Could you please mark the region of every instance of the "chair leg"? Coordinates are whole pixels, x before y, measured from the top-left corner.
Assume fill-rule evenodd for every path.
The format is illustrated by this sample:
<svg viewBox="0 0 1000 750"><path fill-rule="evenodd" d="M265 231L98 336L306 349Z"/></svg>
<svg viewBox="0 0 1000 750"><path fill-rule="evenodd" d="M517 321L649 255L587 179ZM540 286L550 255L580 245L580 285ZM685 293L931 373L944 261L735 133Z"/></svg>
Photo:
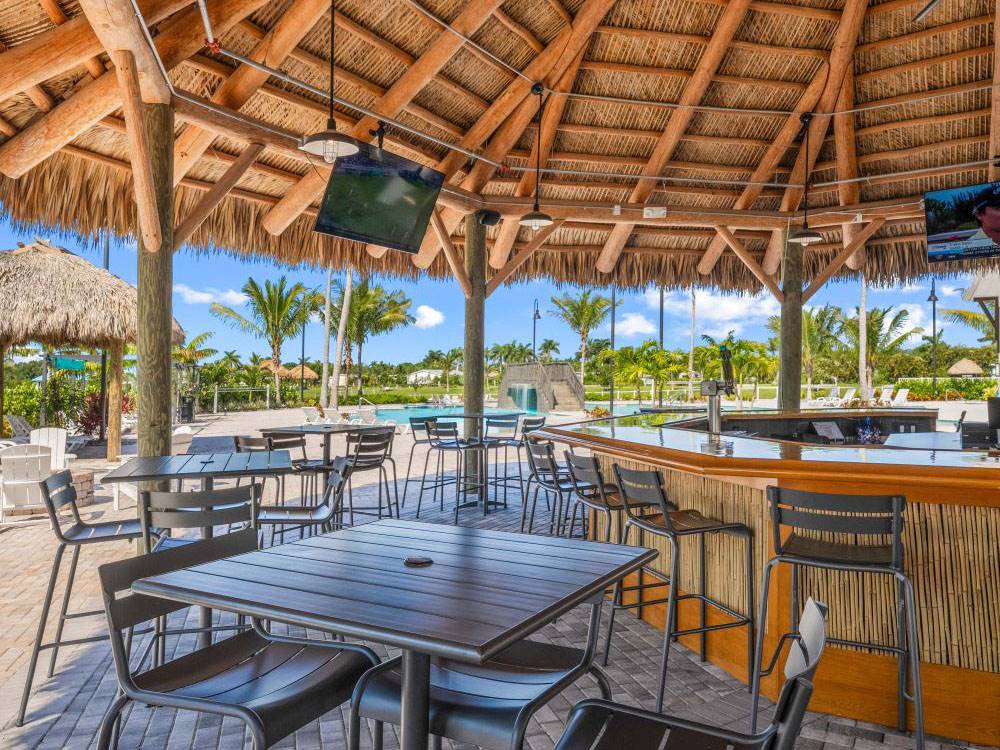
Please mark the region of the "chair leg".
<svg viewBox="0 0 1000 750"><path fill-rule="evenodd" d="M128 701L124 694L118 693L105 713L99 729L97 745L97 750L109 750L113 747L117 747L117 728L121 712Z"/></svg>
<svg viewBox="0 0 1000 750"><path fill-rule="evenodd" d="M384 724L380 721L375 721L372 734L373 734L373 750L383 750L384 736Z"/></svg>
<svg viewBox="0 0 1000 750"><path fill-rule="evenodd" d="M533 533L533 525L535 518L535 514L537 506L538 496L539 490L542 489L540 484L536 483L532 501L530 515L528 523L528 534ZM546 489L546 498L548 492Z"/></svg>
<svg viewBox="0 0 1000 750"><path fill-rule="evenodd" d="M616 611L622 602L622 581L620 580L615 583L610 611L608 627L602 664L607 667L609 656L611 644ZM620 544L627 544L628 537L631 530L631 524L626 522L622 530L620 540ZM641 598L642 592L640 588L637 595Z"/></svg>
<svg viewBox="0 0 1000 750"><path fill-rule="evenodd" d="M673 633L676 627L677 591L677 585L679 581L679 564L678 545L676 539L672 537L668 537L671 549L671 571L667 611L665 621L665 628L662 657L656 707L656 712L662 712L664 699L669 651L673 637Z"/></svg>
<svg viewBox="0 0 1000 750"><path fill-rule="evenodd" d="M400 502L398 490L398 477L397 468L394 459L388 455L385 459L391 466L393 471L392 496L394 500L396 509L396 518L400 518ZM392 501L389 497L387 485L387 504L389 504L390 516L392 518L392 510L391 505ZM388 486L388 471L383 468L385 475Z"/></svg>
<svg viewBox="0 0 1000 750"><path fill-rule="evenodd" d="M424 469L421 477L420 488L418 494L416 517L419 519L422 501L422 497L425 490L428 466L432 451L432 449L428 449L425 459ZM404 492L404 498L405 496L405 490Z"/></svg>
<svg viewBox="0 0 1000 750"><path fill-rule="evenodd" d="M31 655L20 705L15 725L19 727L23 725L27 704L47 621L61 562L65 549L65 544L59 544L54 557L42 610L36 632L36 636Z"/></svg>
<svg viewBox="0 0 1000 750"><path fill-rule="evenodd" d="M528 497L531 487L532 478L530 475L527 482L524 486L522 494L522 506L521 517L520 532L524 534L527 515L528 501Z"/></svg>
<svg viewBox="0 0 1000 750"><path fill-rule="evenodd" d="M765 565L761 589L760 602L757 612L756 644L754 649L751 685L752 706L751 713L751 733L756 732L761 674L763 662L763 642L767 619L767 612L770 577L772 570L779 561L772 559Z"/></svg>
<svg viewBox="0 0 1000 750"><path fill-rule="evenodd" d="M905 617L907 630L906 634L907 648L915 716L915 742L916 750L924 750L925 745L922 694L919 653L919 639L917 626L915 597L912 583L906 575L899 574L897 578L903 591Z"/></svg>
<svg viewBox="0 0 1000 750"><path fill-rule="evenodd" d="M440 735L430 735L430 750L441 750L442 746L442 739Z"/></svg>
<svg viewBox="0 0 1000 750"><path fill-rule="evenodd" d="M706 595L707 580L706 557L706 534L699 534L699 555L700 559L699 566L699 590L702 597ZM699 635L699 651L700 661L706 662L707 632L703 630ZM699 600L700 608L700 627L705 628L707 619L707 604L704 598Z"/></svg>
<svg viewBox="0 0 1000 750"><path fill-rule="evenodd" d="M610 683L607 677L602 670L592 663L588 670L591 675L594 679L601 693L602 698L609 701L612 700L612 691Z"/></svg>
<svg viewBox="0 0 1000 750"><path fill-rule="evenodd" d="M415 441L411 446L406 472L406 478L404 484L404 490L401 504L404 508L408 490L408 486L411 480L410 476L414 454L417 446Z"/></svg>
<svg viewBox="0 0 1000 750"><path fill-rule="evenodd" d="M80 550L80 546L74 546L71 555L70 565L67 577L63 600L61 606L55 634L54 643L46 676L50 679L53 675L59 647L67 615L69 602L76 573Z"/></svg>
<svg viewBox="0 0 1000 750"><path fill-rule="evenodd" d="M754 592L754 565L753 538L752 533L748 531L745 536L746 546L746 585L747 595L746 604L749 623L747 630L747 685L749 690L752 681L753 671L753 659L756 629L758 622L755 617L754 608L755 603Z"/></svg>

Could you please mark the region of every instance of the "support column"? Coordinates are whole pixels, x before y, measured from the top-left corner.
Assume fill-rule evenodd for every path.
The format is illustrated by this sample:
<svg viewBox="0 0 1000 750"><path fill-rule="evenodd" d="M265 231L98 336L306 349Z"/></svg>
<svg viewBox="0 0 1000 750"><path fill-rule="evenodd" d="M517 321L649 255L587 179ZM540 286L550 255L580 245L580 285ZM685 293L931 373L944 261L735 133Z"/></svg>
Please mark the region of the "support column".
<svg viewBox="0 0 1000 750"><path fill-rule="evenodd" d="M477 213L467 215L465 221L465 252L464 265L471 284L471 293L465 300L465 328L463 373L464 387L463 392L465 411L472 413L481 413L484 406L484 386L485 364L484 338L486 283L486 230ZM471 434L474 424L466 423L466 434Z"/></svg>
<svg viewBox="0 0 1000 750"><path fill-rule="evenodd" d="M174 121L171 106L163 104L144 104L141 109L149 147L152 176L156 191L156 205L162 238L160 250L152 253L145 248L139 230L135 231L138 244L138 319L137 325L138 425L138 450L140 456L169 455L171 451L171 384L172 284L173 210L173 165Z"/></svg>
<svg viewBox="0 0 1000 750"><path fill-rule="evenodd" d="M107 348L108 363L110 367L110 379L107 384L107 410L106 457L108 461L116 461L119 457L121 446L123 355L123 342L117 342Z"/></svg>
<svg viewBox="0 0 1000 750"><path fill-rule="evenodd" d="M803 277L803 249L802 245L785 241L782 268L782 289L784 297L781 308L779 383L778 408L782 410L796 410L800 409L802 373L802 299Z"/></svg>

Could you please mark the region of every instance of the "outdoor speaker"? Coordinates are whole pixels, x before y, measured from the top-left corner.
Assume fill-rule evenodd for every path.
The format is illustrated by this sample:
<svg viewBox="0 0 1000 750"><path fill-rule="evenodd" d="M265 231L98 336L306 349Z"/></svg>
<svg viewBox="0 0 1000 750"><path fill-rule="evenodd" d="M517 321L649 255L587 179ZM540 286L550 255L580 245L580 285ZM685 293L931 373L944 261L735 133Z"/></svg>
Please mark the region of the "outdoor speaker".
<svg viewBox="0 0 1000 750"><path fill-rule="evenodd" d="M499 224L502 218L499 212L491 210L482 210L477 213L477 217L480 224L487 227Z"/></svg>

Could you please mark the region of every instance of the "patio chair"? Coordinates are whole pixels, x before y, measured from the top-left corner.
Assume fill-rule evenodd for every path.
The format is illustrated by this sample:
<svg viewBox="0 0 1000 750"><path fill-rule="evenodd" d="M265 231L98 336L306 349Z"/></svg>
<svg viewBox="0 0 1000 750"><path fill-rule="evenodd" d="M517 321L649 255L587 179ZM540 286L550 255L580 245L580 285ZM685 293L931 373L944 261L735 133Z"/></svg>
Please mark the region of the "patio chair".
<svg viewBox="0 0 1000 750"><path fill-rule="evenodd" d="M738 748L742 750L793 750L813 689L812 679L824 649L826 606L808 599L801 618L802 626L799 639L793 642L784 666L785 678L770 725L761 732L750 735L688 719L649 711L597 699L584 700L575 705L563 733L554 750L617 750L626 746L631 750L706 750L720 748Z"/></svg>
<svg viewBox="0 0 1000 750"><path fill-rule="evenodd" d="M11 414L7 414L6 418L11 429L13 438L22 442L27 442L33 429L31 425L23 416Z"/></svg>
<svg viewBox="0 0 1000 750"><path fill-rule="evenodd" d="M29 436L29 444L48 447L51 451L51 469L60 470L67 468L67 462L76 458L75 454L67 452L67 431L61 428L53 427L45 427L32 430Z"/></svg>
<svg viewBox="0 0 1000 750"><path fill-rule="evenodd" d="M901 388L894 397L890 406L897 407L901 407L907 405L908 400L909 388Z"/></svg>
<svg viewBox="0 0 1000 750"><path fill-rule="evenodd" d="M253 750L264 750L348 700L362 675L380 660L368 647L336 641L313 641L273 635L256 624L251 628L145 671L132 661L122 631L149 620L183 609L188 605L129 592L133 581L253 551L257 546L256 531L248 530L166 551L106 564L98 569L117 679L121 693L114 698L101 723L97 745L100 750L110 749L121 711L130 701L148 706L188 710L241 720L250 734Z"/></svg>
<svg viewBox="0 0 1000 750"><path fill-rule="evenodd" d="M848 407L855 398L857 393L857 388L851 388L847 390L842 398L825 405L834 408L843 408Z"/></svg>
<svg viewBox="0 0 1000 750"><path fill-rule="evenodd" d="M828 406L840 401L840 389L839 385L834 385L826 395L812 399L809 404L813 406Z"/></svg>
<svg viewBox="0 0 1000 750"><path fill-rule="evenodd" d="M330 420L322 415L317 407L302 407L302 410L304 417L302 424L305 425L310 425L329 424Z"/></svg>
<svg viewBox="0 0 1000 750"><path fill-rule="evenodd" d="M271 545L275 543L275 536L280 535L281 544L284 540L284 532L296 529L300 529L300 538L304 537L307 530L312 534L342 529L346 526L343 522L343 497L350 471L350 467L345 457L338 457L331 463L325 490L322 499L317 505L310 507L270 506L259 507L256 516L256 525L260 532L260 540L263 544L263 528L271 526Z"/></svg>
<svg viewBox="0 0 1000 750"><path fill-rule="evenodd" d="M347 461L351 469L351 473L348 479L348 508L350 523L354 524L354 514L373 515L380 519L384 517L399 517L398 479L396 465L391 455L395 432L394 428L377 428L346 432ZM378 507L355 508L353 501L353 476L365 471L377 471L379 476L378 487ZM393 473L391 490L386 463L391 465ZM386 515L383 517L383 490L385 494ZM395 515L393 511L393 498L395 502Z"/></svg>
<svg viewBox="0 0 1000 750"><path fill-rule="evenodd" d="M5 524L5 513L14 510L40 510L44 507L42 491L39 484L52 474L51 459L51 449L46 446L21 444L0 450L0 525Z"/></svg>
<svg viewBox="0 0 1000 750"><path fill-rule="evenodd" d="M891 406L893 401L894 387L893 385L882 386L882 388L879 395L878 404L882 406Z"/></svg>

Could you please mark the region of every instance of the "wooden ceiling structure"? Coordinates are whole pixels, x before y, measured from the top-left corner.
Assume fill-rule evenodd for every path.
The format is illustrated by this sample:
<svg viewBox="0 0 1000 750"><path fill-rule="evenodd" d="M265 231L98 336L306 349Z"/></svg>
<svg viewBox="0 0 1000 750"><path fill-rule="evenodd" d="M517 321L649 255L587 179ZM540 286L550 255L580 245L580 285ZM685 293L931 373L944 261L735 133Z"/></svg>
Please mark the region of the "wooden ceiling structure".
<svg viewBox="0 0 1000 750"><path fill-rule="evenodd" d="M368 141L379 118L387 122L386 148L445 172L448 182L419 255L412 256L320 235L311 230L330 167L296 149L299 137L324 128L330 40L328 0L204 0L218 46L207 44L200 5L188 0L39 0L7 0L0 9L0 209L17 223L93 238L105 228L121 236L140 234L149 249L161 244L137 106L138 101L170 103L174 111L175 247L273 257L281 261L411 276L462 277L463 215L479 209L496 210L503 220L488 231L490 290L528 278L624 287L705 285L782 295L778 282L784 232L801 224L802 186L810 182L810 222L825 238L804 252L805 299L831 277L863 271L873 283L893 283L927 273L921 196L925 191L1000 178L990 159L1000 155L1000 96L992 96L996 61L997 0L943 0L924 21L912 21L925 0L343 0L335 13L336 126ZM541 206L557 221L534 234L516 222L531 206L536 155L544 167ZM810 154L804 151L800 116L811 111ZM531 85L545 86L546 105L540 123ZM268 67L239 62L227 50Z"/></svg>

